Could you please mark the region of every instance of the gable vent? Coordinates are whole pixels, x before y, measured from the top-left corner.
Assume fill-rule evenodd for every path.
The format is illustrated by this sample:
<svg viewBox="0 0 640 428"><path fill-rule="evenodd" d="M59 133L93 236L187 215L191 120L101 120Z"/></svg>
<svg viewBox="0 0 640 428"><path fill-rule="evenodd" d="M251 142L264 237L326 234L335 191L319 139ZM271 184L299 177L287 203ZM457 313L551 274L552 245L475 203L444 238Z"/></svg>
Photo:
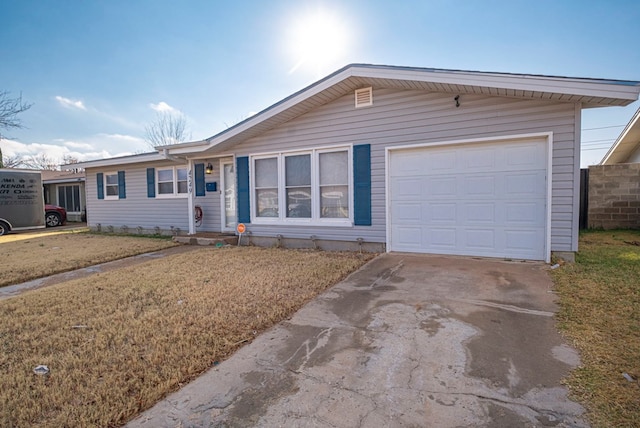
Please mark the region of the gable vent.
<svg viewBox="0 0 640 428"><path fill-rule="evenodd" d="M356 108L368 106L371 106L373 103L372 86L367 88L359 89L355 91L355 106Z"/></svg>

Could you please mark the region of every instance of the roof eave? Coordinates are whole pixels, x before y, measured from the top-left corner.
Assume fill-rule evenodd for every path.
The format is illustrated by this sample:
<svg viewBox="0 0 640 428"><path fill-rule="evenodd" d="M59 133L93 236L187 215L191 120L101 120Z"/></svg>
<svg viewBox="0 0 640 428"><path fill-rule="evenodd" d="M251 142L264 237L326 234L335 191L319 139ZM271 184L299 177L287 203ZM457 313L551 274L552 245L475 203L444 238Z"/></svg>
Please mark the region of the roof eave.
<svg viewBox="0 0 640 428"><path fill-rule="evenodd" d="M615 142L607 152L601 161L599 165L606 165L620 163L624 163L640 144L640 108L638 108L634 115L618 137Z"/></svg>

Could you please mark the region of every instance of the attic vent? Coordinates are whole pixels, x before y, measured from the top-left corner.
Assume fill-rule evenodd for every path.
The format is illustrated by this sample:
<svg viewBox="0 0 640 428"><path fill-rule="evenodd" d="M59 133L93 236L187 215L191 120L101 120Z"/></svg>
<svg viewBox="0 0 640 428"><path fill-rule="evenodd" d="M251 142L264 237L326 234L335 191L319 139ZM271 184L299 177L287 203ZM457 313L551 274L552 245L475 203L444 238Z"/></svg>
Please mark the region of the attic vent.
<svg viewBox="0 0 640 428"><path fill-rule="evenodd" d="M372 87L364 88L355 91L355 107L357 108L361 107L370 106L373 104L373 100Z"/></svg>

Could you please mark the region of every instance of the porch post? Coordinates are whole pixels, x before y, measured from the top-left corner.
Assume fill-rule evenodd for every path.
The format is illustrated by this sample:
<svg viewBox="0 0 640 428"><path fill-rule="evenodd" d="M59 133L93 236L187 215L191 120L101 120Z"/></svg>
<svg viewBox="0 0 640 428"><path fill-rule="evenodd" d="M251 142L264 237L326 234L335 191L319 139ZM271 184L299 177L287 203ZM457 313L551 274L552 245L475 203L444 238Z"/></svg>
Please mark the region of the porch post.
<svg viewBox="0 0 640 428"><path fill-rule="evenodd" d="M188 205L189 229L189 235L192 235L196 233L195 218L194 195L194 181L193 177L194 169L194 164L192 159L189 159L188 164L188 199L187 197Z"/></svg>

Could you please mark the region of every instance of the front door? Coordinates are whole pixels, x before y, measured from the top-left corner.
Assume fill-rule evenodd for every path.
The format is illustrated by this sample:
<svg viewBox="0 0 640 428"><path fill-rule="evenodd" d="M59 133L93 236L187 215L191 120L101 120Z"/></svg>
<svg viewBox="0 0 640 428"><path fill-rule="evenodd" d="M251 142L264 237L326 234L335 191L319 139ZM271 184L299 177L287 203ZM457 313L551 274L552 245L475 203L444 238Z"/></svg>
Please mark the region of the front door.
<svg viewBox="0 0 640 428"><path fill-rule="evenodd" d="M222 201L222 229L225 231L230 231L235 230L237 220L236 205L236 181L234 165L233 161L221 161Z"/></svg>

